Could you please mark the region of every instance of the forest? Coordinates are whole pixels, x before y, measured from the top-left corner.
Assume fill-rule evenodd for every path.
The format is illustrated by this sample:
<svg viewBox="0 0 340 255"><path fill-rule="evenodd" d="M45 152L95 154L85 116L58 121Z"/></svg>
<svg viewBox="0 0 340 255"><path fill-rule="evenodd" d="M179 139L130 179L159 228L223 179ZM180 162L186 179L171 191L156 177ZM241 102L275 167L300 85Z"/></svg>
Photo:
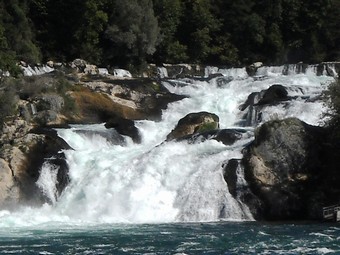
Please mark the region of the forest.
<svg viewBox="0 0 340 255"><path fill-rule="evenodd" d="M16 73L16 62L39 63L49 60L62 62L82 58L94 64L104 66L137 67L147 63L191 63L230 66L238 66L260 61L270 65L301 62L310 63L339 60L340 56L339 12L340 8L340 0L315 0L311 1L293 0L118 0L0 0L0 69Z"/></svg>

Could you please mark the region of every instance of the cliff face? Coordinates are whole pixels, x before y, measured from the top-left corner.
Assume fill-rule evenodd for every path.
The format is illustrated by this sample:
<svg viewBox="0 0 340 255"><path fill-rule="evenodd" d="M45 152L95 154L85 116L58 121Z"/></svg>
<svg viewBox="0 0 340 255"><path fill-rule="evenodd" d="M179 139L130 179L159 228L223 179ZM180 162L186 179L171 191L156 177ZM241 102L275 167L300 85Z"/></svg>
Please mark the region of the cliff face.
<svg viewBox="0 0 340 255"><path fill-rule="evenodd" d="M295 118L281 120L276 120L265 123L256 131L254 142L244 150L244 155L243 162L245 169L245 175L252 192L264 203L253 211L258 210L258 217L270 220L321 219L322 207L332 203L337 203L340 196L340 189L338 184L340 180L340 172L335 169L335 165L330 164L334 153L328 147L328 139L326 130L322 128L311 126Z"/></svg>

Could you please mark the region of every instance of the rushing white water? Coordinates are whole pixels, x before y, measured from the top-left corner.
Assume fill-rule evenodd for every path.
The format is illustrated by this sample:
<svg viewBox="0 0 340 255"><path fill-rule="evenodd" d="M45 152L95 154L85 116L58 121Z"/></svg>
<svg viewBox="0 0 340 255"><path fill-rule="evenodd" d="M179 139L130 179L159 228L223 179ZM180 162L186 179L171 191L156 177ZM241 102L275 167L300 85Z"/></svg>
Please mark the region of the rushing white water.
<svg viewBox="0 0 340 255"><path fill-rule="evenodd" d="M161 122L145 121L138 121L136 125L140 131L142 138L142 144L134 144L130 138L125 137L125 142L120 145L113 144L100 134L106 128L102 125L75 126L70 129L60 129L57 133L75 149L65 152L70 169L70 184L59 198L55 198L55 180L56 170L48 166L42 167L40 179L37 184L52 201L52 205L45 204L42 208L23 208L16 212L0 211L0 226L17 225L33 225L50 222L64 222L72 224L113 223L118 222L131 223L192 221L253 220L252 215L247 207L229 194L228 187L223 177L222 163L232 158L241 159L241 149L252 140L252 128L247 128L241 140L230 146L226 146L214 140L209 140L196 144L189 144L185 141L181 142L164 142L167 135L175 126L179 120L188 113L206 111L217 114L220 118L220 128L240 128L245 112L240 111L239 106L244 103L250 93L267 89L274 84L281 84L288 88L288 95L296 99L276 105L262 108L262 122L272 119L296 116L310 124L321 125L326 107L319 101L311 100L318 96L333 79L332 77L318 76L314 73L282 75L282 67L260 67L258 75L261 79L246 76L245 69L228 69L224 70L212 69L206 70L206 74L217 72L223 73L223 77L216 77L208 82L189 79L175 80L163 83L171 92L188 96L187 98L169 105L168 109L164 111ZM237 185L248 185L243 177L242 169L237 169ZM98 135L88 134L85 130L96 130Z"/></svg>
<svg viewBox="0 0 340 255"><path fill-rule="evenodd" d="M57 180L57 176L59 169L59 167L55 165L45 162L42 167L40 173L39 179L37 180L36 184L42 191L45 196L50 200L52 204L55 204L57 199L57 186L56 188Z"/></svg>

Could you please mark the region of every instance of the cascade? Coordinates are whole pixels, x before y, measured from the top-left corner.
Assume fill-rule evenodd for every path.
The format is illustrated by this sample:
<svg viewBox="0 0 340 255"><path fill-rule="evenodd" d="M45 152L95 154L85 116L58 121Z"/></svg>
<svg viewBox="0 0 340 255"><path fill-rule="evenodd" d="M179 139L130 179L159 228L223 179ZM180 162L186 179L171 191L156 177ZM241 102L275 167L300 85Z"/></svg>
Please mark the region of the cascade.
<svg viewBox="0 0 340 255"><path fill-rule="evenodd" d="M282 74L284 67L260 67L257 74L263 76L261 80L247 76L245 68L224 69L208 68L205 72L206 76L219 72L224 77L228 77L222 87L219 82L220 77L215 77L209 80L183 79L175 81L163 81L165 87L173 93L187 96L185 99L172 103L163 111L162 120L158 122L143 120L135 122L143 141L135 145L129 137L122 137L115 133L113 137L109 136L103 124L89 125L77 125L67 129L57 129L58 133L74 150L65 151L70 170L70 184L58 198L56 194L56 174L58 169L44 163L37 185L51 202L40 208L25 208L17 212L0 212L0 218L7 219L8 224L30 225L49 222L86 223L141 223L209 221L228 220L254 220L247 206L241 202L239 196L234 197L229 193L228 186L223 176L223 165L231 159L241 159L243 148L253 140L253 127L269 120L296 116L310 124L319 125L322 121L322 114L326 109L322 102L312 99L321 93L334 78L327 76L317 76L316 72L296 73L292 71L287 75ZM190 144L185 141L177 141L164 142L168 133L175 127L179 119L190 113L204 111L218 115L220 119L220 128L234 128L243 129L242 138L232 145L227 146L215 140L206 140L200 143ZM247 110L242 111L239 106L244 104L250 94L266 90L273 84L280 84L285 87L291 100L271 105L252 106L261 114L261 120L246 127ZM236 170L237 178L237 185L241 190L247 187L242 167ZM158 70L165 75L166 70Z"/></svg>

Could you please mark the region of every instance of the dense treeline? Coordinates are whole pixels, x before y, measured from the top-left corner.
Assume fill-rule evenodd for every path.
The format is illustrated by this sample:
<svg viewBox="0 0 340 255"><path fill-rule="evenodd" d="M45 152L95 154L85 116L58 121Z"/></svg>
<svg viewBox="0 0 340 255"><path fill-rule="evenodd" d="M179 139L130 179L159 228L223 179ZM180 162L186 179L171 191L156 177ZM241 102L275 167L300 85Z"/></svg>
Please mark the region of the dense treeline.
<svg viewBox="0 0 340 255"><path fill-rule="evenodd" d="M309 63L339 59L340 55L339 49L340 41L339 29L340 23L338 12L340 8L340 0L316 0L312 1L292 0L126 0L0 0L0 69L15 71L15 62L21 60L31 63L49 60L66 61L81 57L95 64L124 66L133 65L140 65L147 62L166 63L185 62L224 65L235 65L248 64L255 61L260 61L270 64L304 61Z"/></svg>

